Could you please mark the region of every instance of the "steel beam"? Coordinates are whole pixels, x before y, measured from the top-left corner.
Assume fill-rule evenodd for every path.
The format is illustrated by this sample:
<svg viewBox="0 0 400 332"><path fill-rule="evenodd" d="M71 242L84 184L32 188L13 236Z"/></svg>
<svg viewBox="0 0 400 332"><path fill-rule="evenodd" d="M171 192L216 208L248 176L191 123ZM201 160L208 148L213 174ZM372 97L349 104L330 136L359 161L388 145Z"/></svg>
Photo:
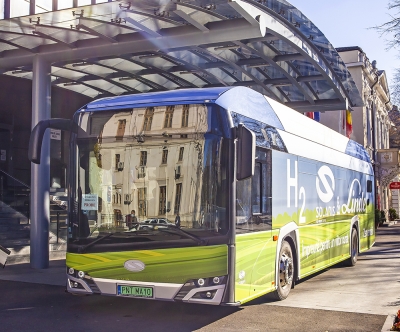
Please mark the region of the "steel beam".
<svg viewBox="0 0 400 332"><path fill-rule="evenodd" d="M233 40L240 40L261 37L260 29L252 27L246 20L236 19L227 21L215 22L209 33L205 34L199 30L188 27L183 27L170 28L168 36L148 38L144 37L140 37L140 33L134 33L122 40L122 34L120 40L116 47L110 47L110 43L94 38L94 40L79 40L73 45L64 43L65 46L57 45L45 45L41 46L40 53L46 60L54 62L79 60L93 57L93 53L99 57L114 56L117 49L119 54L131 54L133 50L140 50L143 52L153 52L156 50L161 50L213 43L224 43ZM15 56L12 51L6 51L0 61L0 67L7 69L28 65L32 63L32 55L21 55ZM42 38L50 38L44 35Z"/></svg>
<svg viewBox="0 0 400 332"><path fill-rule="evenodd" d="M50 132L48 131L44 137L42 147L41 164L31 164L31 197L30 214L31 218L30 241L30 259L31 267L37 269L44 269L49 267L49 224L50 220L49 203L50 173ZM33 61L32 98L32 129L39 121L51 118L51 65L41 57L35 54Z"/></svg>
<svg viewBox="0 0 400 332"><path fill-rule="evenodd" d="M295 53L293 54L281 54L277 55L272 59L276 62L285 61L299 60L303 60L304 59L304 55L299 53Z"/></svg>
<svg viewBox="0 0 400 332"><path fill-rule="evenodd" d="M260 51L241 42L235 42L236 44L242 48L247 50L263 59L264 61L274 67L278 70L282 72L282 73L291 83L294 86L300 91L309 102L311 104L315 103L314 102L313 98L308 93L299 83L296 79L296 77L290 76L292 75L281 66L277 64L274 60L265 55L261 52Z"/></svg>
<svg viewBox="0 0 400 332"><path fill-rule="evenodd" d="M285 103L285 105L298 111L299 112L314 112L323 111L321 112L330 111L335 111L349 109L349 105L347 99L344 102L338 98L336 99L331 99L315 100L313 105L312 105L306 101L299 101L289 102Z"/></svg>
<svg viewBox="0 0 400 332"><path fill-rule="evenodd" d="M4 19L9 19L10 17L10 11L11 13L10 5L10 1L12 0L4 0Z"/></svg>

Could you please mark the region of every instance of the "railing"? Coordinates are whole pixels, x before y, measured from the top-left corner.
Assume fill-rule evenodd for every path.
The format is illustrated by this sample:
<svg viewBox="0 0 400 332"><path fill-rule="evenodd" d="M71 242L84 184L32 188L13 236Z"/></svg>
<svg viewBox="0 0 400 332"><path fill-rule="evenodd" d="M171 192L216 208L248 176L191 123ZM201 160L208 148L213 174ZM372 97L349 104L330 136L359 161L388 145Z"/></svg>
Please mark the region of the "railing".
<svg viewBox="0 0 400 332"><path fill-rule="evenodd" d="M50 237L50 244L58 244L61 238L63 243L66 241L67 231L66 221L67 215L67 197L63 188L59 188L57 191L50 194L50 232L54 234L56 238Z"/></svg>
<svg viewBox="0 0 400 332"><path fill-rule="evenodd" d="M11 246L18 242L24 245L29 245L30 213L30 186L2 170L0 170L0 235L4 238L7 245ZM50 244L58 244L66 242L67 233L66 220L67 216L66 205L66 201L57 196L51 195L50 203L50 219L49 230L51 234L49 241Z"/></svg>

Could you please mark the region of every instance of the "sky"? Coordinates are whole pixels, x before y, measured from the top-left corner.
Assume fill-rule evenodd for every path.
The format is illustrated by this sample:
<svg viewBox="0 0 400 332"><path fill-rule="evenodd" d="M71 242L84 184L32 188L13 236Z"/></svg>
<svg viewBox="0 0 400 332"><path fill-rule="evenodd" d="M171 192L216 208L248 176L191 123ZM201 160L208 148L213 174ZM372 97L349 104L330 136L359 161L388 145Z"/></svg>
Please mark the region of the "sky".
<svg viewBox="0 0 400 332"><path fill-rule="evenodd" d="M379 32L371 28L382 24L390 20L390 13L395 16L396 12L388 9L389 0L286 0L296 7L317 26L335 48L351 46L360 46L366 54L370 61L377 60L377 69L386 71L388 82L391 86L395 68L400 68L400 49L395 49L387 50L387 40L390 36L381 36Z"/></svg>

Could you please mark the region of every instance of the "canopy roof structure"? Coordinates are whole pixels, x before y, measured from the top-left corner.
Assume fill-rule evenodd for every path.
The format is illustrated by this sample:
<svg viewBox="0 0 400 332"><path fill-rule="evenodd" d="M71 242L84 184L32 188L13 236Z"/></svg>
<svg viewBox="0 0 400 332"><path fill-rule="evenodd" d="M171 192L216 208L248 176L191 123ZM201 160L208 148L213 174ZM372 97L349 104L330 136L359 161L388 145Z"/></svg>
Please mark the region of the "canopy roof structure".
<svg viewBox="0 0 400 332"><path fill-rule="evenodd" d="M32 80L34 58L38 56L51 64L51 80L53 85L80 93L95 99L102 97L186 88L211 87L247 86L301 112L350 109L363 104L359 91L339 55L317 27L298 10L285 0L174 0L123 0L9 19L0 21L0 73Z"/></svg>

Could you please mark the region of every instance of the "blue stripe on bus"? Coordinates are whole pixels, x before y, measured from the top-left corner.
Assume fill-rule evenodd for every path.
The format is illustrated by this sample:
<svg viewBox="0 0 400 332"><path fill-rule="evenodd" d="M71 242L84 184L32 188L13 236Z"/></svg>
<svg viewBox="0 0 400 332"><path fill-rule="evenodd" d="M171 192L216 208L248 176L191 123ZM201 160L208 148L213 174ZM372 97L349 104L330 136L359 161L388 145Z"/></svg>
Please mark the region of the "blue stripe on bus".
<svg viewBox="0 0 400 332"><path fill-rule="evenodd" d="M349 140L345 152L345 154L349 155L361 160L371 163L370 157L369 155L363 146L356 142L351 140Z"/></svg>

